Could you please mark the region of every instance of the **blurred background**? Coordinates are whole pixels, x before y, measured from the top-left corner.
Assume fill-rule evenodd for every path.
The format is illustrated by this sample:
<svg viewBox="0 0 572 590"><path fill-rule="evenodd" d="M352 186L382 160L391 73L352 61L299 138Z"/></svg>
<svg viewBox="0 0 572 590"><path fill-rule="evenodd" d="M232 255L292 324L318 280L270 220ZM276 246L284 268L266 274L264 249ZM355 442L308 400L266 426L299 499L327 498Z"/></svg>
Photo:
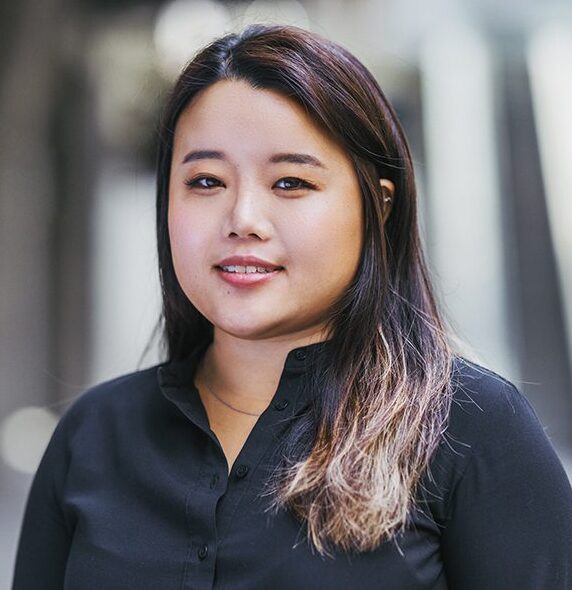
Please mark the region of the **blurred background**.
<svg viewBox="0 0 572 590"><path fill-rule="evenodd" d="M430 0L332 0L228 2L209 0L24 0L4 4L0 30L0 588L8 589L22 512L33 473L59 416L86 386L159 361L158 341L150 339L160 311L154 228L154 157L158 115L171 83L194 52L213 38L253 22L279 22L307 27L346 45L373 71L401 118L413 149L419 186L422 234L440 300L455 330L485 365L512 380L531 401L570 475L572 468L572 4L569 0Z"/></svg>

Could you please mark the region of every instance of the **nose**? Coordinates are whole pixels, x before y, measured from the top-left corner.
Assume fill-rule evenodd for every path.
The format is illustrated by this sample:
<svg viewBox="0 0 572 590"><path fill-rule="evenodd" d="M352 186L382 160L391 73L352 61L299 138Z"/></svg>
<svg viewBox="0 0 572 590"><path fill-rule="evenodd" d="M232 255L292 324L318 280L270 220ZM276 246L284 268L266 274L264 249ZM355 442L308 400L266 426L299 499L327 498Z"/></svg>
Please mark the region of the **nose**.
<svg viewBox="0 0 572 590"><path fill-rule="evenodd" d="M251 184L251 185L239 187L231 198L228 212L226 216L224 227L224 235L233 238L253 238L261 240L267 240L271 233L271 224L267 210L267 204L263 196L263 190Z"/></svg>

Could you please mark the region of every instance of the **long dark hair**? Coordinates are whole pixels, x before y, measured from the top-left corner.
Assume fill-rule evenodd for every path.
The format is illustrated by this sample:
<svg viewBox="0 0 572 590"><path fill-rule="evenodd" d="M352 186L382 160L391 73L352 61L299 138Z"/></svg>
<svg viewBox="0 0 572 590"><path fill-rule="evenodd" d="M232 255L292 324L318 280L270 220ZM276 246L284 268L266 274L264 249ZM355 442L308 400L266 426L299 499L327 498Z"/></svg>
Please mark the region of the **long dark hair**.
<svg viewBox="0 0 572 590"><path fill-rule="evenodd" d="M164 335L169 359L182 359L213 338L213 327L185 296L174 274L167 223L170 171L175 127L180 114L197 93L220 80L245 80L255 88L276 90L303 106L315 122L339 144L352 159L361 190L364 207L364 245L359 267L353 282L331 311L329 326L332 365L314 394L312 435L306 453L293 459L280 473L273 485L275 507L285 506L307 523L308 537L320 553L327 554L331 545L346 550L370 550L404 526L412 507L418 483L439 442L449 410L452 349L433 294L419 236L415 182L411 155L399 121L372 74L348 50L314 33L290 26L251 25L240 33L226 35L200 51L185 68L172 91L161 122L157 183L157 228L159 261L163 300ZM390 217L384 222L384 203L379 178L389 178L396 187Z"/></svg>

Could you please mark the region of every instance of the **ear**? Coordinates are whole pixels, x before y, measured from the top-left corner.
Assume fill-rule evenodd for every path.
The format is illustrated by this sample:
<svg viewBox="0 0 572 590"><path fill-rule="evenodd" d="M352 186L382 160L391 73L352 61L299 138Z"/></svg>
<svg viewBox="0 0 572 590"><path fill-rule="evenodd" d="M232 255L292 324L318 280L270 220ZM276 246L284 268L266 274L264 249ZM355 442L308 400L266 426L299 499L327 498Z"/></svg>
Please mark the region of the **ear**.
<svg viewBox="0 0 572 590"><path fill-rule="evenodd" d="M380 178L380 184L382 189L383 203L383 220L385 224L391 212L394 199L395 191L395 187L394 183L390 180L385 178Z"/></svg>

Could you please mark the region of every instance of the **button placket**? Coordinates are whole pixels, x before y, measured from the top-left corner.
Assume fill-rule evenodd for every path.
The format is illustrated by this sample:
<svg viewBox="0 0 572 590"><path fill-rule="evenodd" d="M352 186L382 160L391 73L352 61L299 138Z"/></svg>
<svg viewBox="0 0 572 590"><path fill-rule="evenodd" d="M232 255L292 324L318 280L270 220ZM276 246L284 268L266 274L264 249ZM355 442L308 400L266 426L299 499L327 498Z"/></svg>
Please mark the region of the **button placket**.
<svg viewBox="0 0 572 590"><path fill-rule="evenodd" d="M217 536L224 537L233 525L234 516L241 507L241 503L254 500L253 494L258 494L259 486L263 485L259 475L265 473L276 441L291 425L300 392L301 381L311 355L302 349L289 354L275 394L275 398L266 412L261 415L240 451L237 463L232 470L225 495L217 506ZM248 478L241 465L248 467Z"/></svg>

